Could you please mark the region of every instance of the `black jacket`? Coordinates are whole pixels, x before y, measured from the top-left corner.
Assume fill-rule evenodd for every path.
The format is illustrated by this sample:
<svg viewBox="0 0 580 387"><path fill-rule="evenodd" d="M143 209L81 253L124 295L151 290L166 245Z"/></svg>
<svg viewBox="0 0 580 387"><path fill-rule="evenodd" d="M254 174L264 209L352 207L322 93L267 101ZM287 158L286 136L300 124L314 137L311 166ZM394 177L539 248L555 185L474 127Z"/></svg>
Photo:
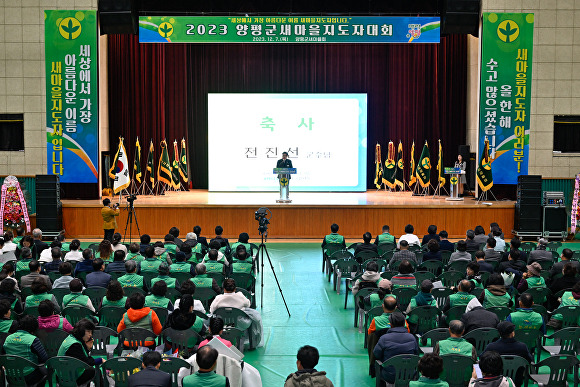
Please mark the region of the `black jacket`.
<svg viewBox="0 0 580 387"><path fill-rule="evenodd" d="M496 328L499 322L499 320L495 313L489 311L480 306L474 308L470 311L464 314L461 319L465 326L464 334L468 333L468 332L478 328L490 327L491 328Z"/></svg>
<svg viewBox="0 0 580 387"><path fill-rule="evenodd" d="M129 387L171 387L172 383L171 380L171 376L167 373L159 370L152 366L148 366L147 368L140 371L135 374L131 375L128 379L128 383Z"/></svg>
<svg viewBox="0 0 580 387"><path fill-rule="evenodd" d="M484 352L489 351L495 351L502 355L516 355L522 357L531 363L533 359L527 347L524 343L518 341L513 338L508 338L506 339L503 338L491 343L485 348Z"/></svg>

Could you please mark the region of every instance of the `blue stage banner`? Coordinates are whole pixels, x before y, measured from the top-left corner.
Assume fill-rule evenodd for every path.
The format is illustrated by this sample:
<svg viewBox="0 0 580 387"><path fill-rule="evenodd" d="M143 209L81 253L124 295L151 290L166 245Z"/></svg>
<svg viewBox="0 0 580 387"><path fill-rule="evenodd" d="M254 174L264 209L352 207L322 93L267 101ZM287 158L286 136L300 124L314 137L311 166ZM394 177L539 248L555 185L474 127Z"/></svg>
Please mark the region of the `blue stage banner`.
<svg viewBox="0 0 580 387"><path fill-rule="evenodd" d="M312 16L291 17L275 16L233 17L219 16L141 16L139 20L139 42L144 43L440 43L440 17L377 17L357 16L353 17L341 16L332 17Z"/></svg>

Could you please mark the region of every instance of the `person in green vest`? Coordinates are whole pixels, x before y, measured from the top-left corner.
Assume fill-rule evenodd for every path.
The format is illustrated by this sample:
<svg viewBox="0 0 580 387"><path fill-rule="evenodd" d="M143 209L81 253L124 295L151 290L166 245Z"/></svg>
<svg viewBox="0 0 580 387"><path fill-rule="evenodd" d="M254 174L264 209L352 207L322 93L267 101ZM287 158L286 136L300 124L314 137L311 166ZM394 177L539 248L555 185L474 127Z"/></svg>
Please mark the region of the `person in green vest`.
<svg viewBox="0 0 580 387"><path fill-rule="evenodd" d="M61 250L63 253L63 257L64 255L64 254L69 252L70 250L70 243L65 241L66 238L65 237L64 231L60 231L62 232L54 239L61 243Z"/></svg>
<svg viewBox="0 0 580 387"><path fill-rule="evenodd" d="M226 260L224 259L224 263L218 262L219 252L215 249L211 249L208 253L204 263L206 267L206 272L217 273L225 274L226 269L225 264Z"/></svg>
<svg viewBox="0 0 580 387"><path fill-rule="evenodd" d="M143 354L142 363L142 370L129 376L128 381L128 386L145 386L168 387L172 387L171 375L165 372L159 370L162 361L161 354L155 351L150 351Z"/></svg>
<svg viewBox="0 0 580 387"><path fill-rule="evenodd" d="M95 325L88 319L80 319L75 325L71 333L62 343L58 350L57 356L68 356L79 360L92 367L102 364L103 359L99 357L95 357L90 356L94 341L93 337L93 333L95 329ZM95 377L96 371L93 367L85 370L77 370L77 377L76 382L78 386L88 385Z"/></svg>
<svg viewBox="0 0 580 387"><path fill-rule="evenodd" d="M159 241L158 241L153 244L154 250L154 256L159 260L162 262L166 262L170 265L172 262L172 260L167 250L164 246L163 242Z"/></svg>
<svg viewBox="0 0 580 387"><path fill-rule="evenodd" d="M397 306L397 299L389 295L384 297L382 308L384 313L379 316L374 317L369 326L368 331L369 336L376 331L386 330L390 328L390 322L389 318L392 313L396 310Z"/></svg>
<svg viewBox="0 0 580 387"><path fill-rule="evenodd" d="M418 381L412 381L409 383L409 387L449 387L448 383L440 379L440 375L443 371L443 359L437 355L432 353L428 353L419 359L417 368L421 375Z"/></svg>
<svg viewBox="0 0 580 387"><path fill-rule="evenodd" d="M19 274L24 273L26 274L30 273L29 263L32 261L32 252L30 248L28 247L23 247L20 253L21 254L21 258L17 261L16 266L16 271L17 275L21 275Z"/></svg>
<svg viewBox="0 0 580 387"><path fill-rule="evenodd" d="M531 288L542 287L547 287L544 279L541 275L542 267L537 261L527 265L527 272L523 274L521 279L517 287L518 292L521 294L527 290ZM542 303L546 300L535 300L539 303Z"/></svg>
<svg viewBox="0 0 580 387"><path fill-rule="evenodd" d="M199 367L199 371L194 374L185 377L182 382L183 387L225 387L229 386L229 381L227 377L215 373L215 369L217 364L218 351L210 346L206 345L198 350L196 357L196 361Z"/></svg>
<svg viewBox="0 0 580 387"><path fill-rule="evenodd" d="M87 295L82 295L83 287L82 283L80 279L74 278L69 284L69 288L71 293L64 296L62 304L64 308L71 306L81 306L85 307L89 309L94 313L95 309L90 299Z"/></svg>
<svg viewBox="0 0 580 387"><path fill-rule="evenodd" d="M249 242L249 234L244 232L239 234L239 236L238 241L232 244L231 246L231 250L235 252L236 252L239 245L243 245L246 249L246 251L250 254L248 255L252 255L252 250L251 245Z"/></svg>
<svg viewBox="0 0 580 387"><path fill-rule="evenodd" d="M339 246L343 248L346 248L345 240L344 236L343 236L339 234L338 235L339 227L336 223L333 223L330 228L331 229L331 233L325 236L323 239L321 246L323 249L329 245Z"/></svg>
<svg viewBox="0 0 580 387"><path fill-rule="evenodd" d="M182 251L175 254L175 262L170 265L169 270L170 274L173 273L188 273L194 276L195 274L195 267L190 263L186 262L186 254ZM183 247L189 246L184 244Z"/></svg>
<svg viewBox="0 0 580 387"><path fill-rule="evenodd" d="M125 260L135 260L136 262L140 262L144 260L144 257L140 254L139 250L140 250L139 246L140 245L135 242L129 245L129 253L125 256Z"/></svg>
<svg viewBox="0 0 580 387"><path fill-rule="evenodd" d="M466 273L466 279L473 283L474 288L478 288L483 289L483 284L481 276L479 273L480 265L476 262L471 262L467 264Z"/></svg>
<svg viewBox="0 0 580 387"><path fill-rule="evenodd" d="M14 355L22 357L38 365L45 363L48 359L47 352L36 335L38 328L38 322L36 318L30 315L25 315L18 321L18 330L14 333L8 336L4 342L3 347L3 353L9 355ZM45 367L41 367L37 369L30 367L24 367L25 381L27 385L36 385L38 381L47 375L47 371Z"/></svg>
<svg viewBox="0 0 580 387"><path fill-rule="evenodd" d="M0 299L0 333L14 333L18 328L17 321L11 319L11 306L10 302L4 299Z"/></svg>
<svg viewBox="0 0 580 387"><path fill-rule="evenodd" d="M208 277L205 264L201 263L195 266L196 276L190 280L195 284L196 287L201 288L212 288L217 294L221 294L221 289L217 282L214 278Z"/></svg>
<svg viewBox="0 0 580 387"><path fill-rule="evenodd" d="M104 240L100 242L99 246L94 258L101 258L104 262L109 262L113 260L114 249L113 251L111 242L108 239L104 239Z"/></svg>
<svg viewBox="0 0 580 387"><path fill-rule="evenodd" d="M395 236L391 235L390 232L390 228L387 224L382 227L382 234L377 235L377 236L374 243L378 246L382 244L390 243L392 244L396 244L396 240Z"/></svg>
<svg viewBox="0 0 580 387"><path fill-rule="evenodd" d="M157 314L148 307L145 307L145 296L140 293L134 293L129 298L129 304L130 308L123 316L117 328L117 333L127 328L144 328L152 331L155 335L159 335L163 328L157 315ZM155 337L147 337L144 342L145 346L151 347L155 345ZM124 344L127 348L130 344L125 340Z"/></svg>
<svg viewBox="0 0 580 387"><path fill-rule="evenodd" d="M246 248L242 243L236 247L235 254L233 259L232 268L232 273L241 273L254 274L254 266L252 262L252 256L247 252Z"/></svg>
<svg viewBox="0 0 580 387"><path fill-rule="evenodd" d="M454 293L447 297L446 301L442 309L442 312L445 313L451 308L458 306L466 306L476 296L469 293L472 287L472 283L468 280L463 279L459 282L456 293Z"/></svg>
<svg viewBox="0 0 580 387"><path fill-rule="evenodd" d="M164 238L164 249L165 247L167 253L174 255L178 251L179 251L178 247L175 242L175 237L170 234L166 234Z"/></svg>
<svg viewBox="0 0 580 387"><path fill-rule="evenodd" d="M60 312L60 308L56 299L53 295L48 293L49 287L45 280L42 278L36 278L33 282L31 286L31 290L33 294L26 297L25 308L34 307L38 307L41 301L46 300L50 300L54 304L56 312Z"/></svg>
<svg viewBox="0 0 580 387"><path fill-rule="evenodd" d="M194 300L191 294L184 294L179 301L179 308L174 309L173 313L169 315L166 323L164 329L170 328L177 331L186 331L190 330L195 332L200 336L196 336L189 339L188 348L190 352L194 352L196 345L200 344L207 331L204 320L194 313ZM171 341L169 336L166 341L165 346L166 351L171 348Z"/></svg>
<svg viewBox="0 0 580 387"><path fill-rule="evenodd" d="M143 276L136 274L137 268L137 262L133 260L125 261L125 266L126 274L118 278L118 282L120 283L122 287L137 287L143 289L144 280Z"/></svg>
<svg viewBox="0 0 580 387"><path fill-rule="evenodd" d="M139 263L139 273L157 273L159 267L163 260L158 259L155 255L155 249L152 245L145 248L145 260Z"/></svg>
<svg viewBox="0 0 580 387"><path fill-rule="evenodd" d="M13 242L18 245L23 238L25 233L25 229L22 227L17 227L16 231L16 235L13 239Z"/></svg>
<svg viewBox="0 0 580 387"><path fill-rule="evenodd" d="M120 282L116 280L111 280L108 286L106 294L103 298L101 308L107 306L123 307L126 309L130 308L127 302L127 298L124 294L124 290Z"/></svg>
<svg viewBox="0 0 580 387"><path fill-rule="evenodd" d="M145 297L145 307L157 307L166 309L172 312L174 308L173 304L170 299L166 298L167 288L168 288L166 282L163 280L157 280L153 285L151 289L151 294Z"/></svg>
<svg viewBox="0 0 580 387"><path fill-rule="evenodd" d="M514 312L507 316L506 321L512 322L515 326L515 330L540 330L542 334L546 334L546 324L541 314L534 311L532 307L534 303L532 294L525 293L519 296L519 308Z"/></svg>
<svg viewBox="0 0 580 387"><path fill-rule="evenodd" d="M563 293L559 307L572 306L580 306L580 282L577 282L570 291L567 291ZM548 326L552 327L555 329L561 329L563 322L563 315L558 313L553 315L549 322L548 321ZM580 315L577 322L580 327Z"/></svg>
<svg viewBox="0 0 580 387"><path fill-rule="evenodd" d="M158 276L151 280L152 287L156 282L160 281L164 281L168 288L176 289L180 287L179 282L174 278L169 276L170 271L170 267L164 262L158 267Z"/></svg>
<svg viewBox="0 0 580 387"><path fill-rule="evenodd" d="M432 352L437 355L454 354L471 357L474 363L477 362L477 353L474 346L462 337L464 332L464 323L458 320L453 320L449 322L449 328L450 338L437 342Z"/></svg>
<svg viewBox="0 0 580 387"><path fill-rule="evenodd" d="M371 309L381 305L384 299L387 295L397 298L391 294L392 284L390 280L386 279L381 279L378 284L378 291L367 296L364 301L366 305L370 303Z"/></svg>
<svg viewBox="0 0 580 387"><path fill-rule="evenodd" d="M409 316L409 313L414 309L418 307L425 306L432 306L437 307L437 302L431 293L433 288L433 284L431 280L426 279L421 282L420 288L420 292L415 296L411 300L406 311L407 319L408 325L409 323L411 333L416 333L417 326L418 322L418 316L414 315ZM437 327L437 320L433 319L430 329L433 329Z"/></svg>
<svg viewBox="0 0 580 387"><path fill-rule="evenodd" d="M510 295L507 293L504 280L501 274L496 273L492 273L489 277L487 283L486 289L484 290L484 294L483 307L487 308L495 306L503 306L511 308L513 304L513 302Z"/></svg>

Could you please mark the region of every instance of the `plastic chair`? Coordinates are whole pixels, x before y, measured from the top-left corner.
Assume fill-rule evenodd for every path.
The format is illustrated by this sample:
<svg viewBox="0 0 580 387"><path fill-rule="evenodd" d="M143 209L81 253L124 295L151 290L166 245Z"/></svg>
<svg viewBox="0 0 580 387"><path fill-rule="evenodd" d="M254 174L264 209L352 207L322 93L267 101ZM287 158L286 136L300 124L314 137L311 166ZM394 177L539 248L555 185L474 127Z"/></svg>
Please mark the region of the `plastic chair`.
<svg viewBox="0 0 580 387"><path fill-rule="evenodd" d="M450 271L456 271L462 273L466 273L466 270L467 266L470 262L471 261L462 260L458 261L455 261L448 265L447 270Z"/></svg>
<svg viewBox="0 0 580 387"><path fill-rule="evenodd" d="M417 290L410 288L397 288L392 291L393 294L396 298L401 310L404 311L406 310L412 298L413 297L417 295Z"/></svg>
<svg viewBox="0 0 580 387"><path fill-rule="evenodd" d="M116 349L117 354L120 355L123 348L135 350L139 347L149 347L144 343L147 341L155 341L156 335L151 331L147 329L141 328L127 328L118 333L118 339L119 343ZM124 342L129 343L125 346ZM151 349L154 349L154 345L153 345Z"/></svg>
<svg viewBox="0 0 580 387"><path fill-rule="evenodd" d="M106 346L111 344L111 337L117 337L117 331L103 326L97 326L93 332L93 340L94 338L93 347L90 353L94 356L106 356L108 355Z"/></svg>
<svg viewBox="0 0 580 387"><path fill-rule="evenodd" d="M168 288L165 297L171 300L171 302L175 304L175 301L181 297L181 293L178 289L172 288Z"/></svg>
<svg viewBox="0 0 580 387"><path fill-rule="evenodd" d="M369 262L376 262L379 268L379 272L385 271L387 267L387 263L385 260L378 258L373 258L365 260L362 264L361 267L361 268L366 271L366 267Z"/></svg>
<svg viewBox="0 0 580 387"><path fill-rule="evenodd" d="M143 276L143 285L145 289L150 290L151 288L151 281L152 279L157 277L158 275L158 273L148 272L142 272L139 274Z"/></svg>
<svg viewBox="0 0 580 387"><path fill-rule="evenodd" d="M89 244L88 248L93 250L95 253L99 250L98 249L100 243L93 243Z"/></svg>
<svg viewBox="0 0 580 387"><path fill-rule="evenodd" d="M126 309L122 307L112 306L105 306L100 309L98 313L99 319L99 325L110 328L116 331L117 328L123 316L126 312Z"/></svg>
<svg viewBox="0 0 580 387"><path fill-rule="evenodd" d="M489 307L485 309L487 310L494 313L498 318L500 322L505 321L507 317L512 311L510 308L503 306L492 306L494 307Z"/></svg>
<svg viewBox="0 0 580 387"><path fill-rule="evenodd" d="M498 332L496 328L478 328L469 332L462 337L473 344L477 352L477 355L480 356L484 351L488 344L494 341L500 337Z"/></svg>
<svg viewBox="0 0 580 387"><path fill-rule="evenodd" d="M168 318L169 312L169 310L165 308L159 307L150 307L152 311L154 311L157 315L159 319L162 326L165 326L165 324Z"/></svg>
<svg viewBox="0 0 580 387"><path fill-rule="evenodd" d="M487 283L487 279L488 280L491 273L487 272L479 272L479 275L481 279L482 283L483 286L485 287Z"/></svg>
<svg viewBox="0 0 580 387"><path fill-rule="evenodd" d="M70 334L65 331L58 328L51 332L47 332L43 330L39 330L37 335L42 344L46 351L49 358L52 357L57 356L60 347L62 343Z"/></svg>
<svg viewBox="0 0 580 387"><path fill-rule="evenodd" d="M417 370L417 365L420 357L416 355L409 355L405 354L403 355L397 355L392 357L383 363L378 360L375 361L376 386L380 387L384 380L382 376L382 369L388 367L394 368L395 376L395 380L394 387L407 387L412 380L416 380L418 375Z"/></svg>
<svg viewBox="0 0 580 387"><path fill-rule="evenodd" d="M445 304L447 299L453 292L450 288L446 287L442 288L433 288L431 292L432 296L436 299L437 305L441 310Z"/></svg>
<svg viewBox="0 0 580 387"><path fill-rule="evenodd" d="M433 260L429 260L420 264L417 268L417 270L422 271L426 271L430 272L436 276L441 272L443 268L443 264L441 261Z"/></svg>
<svg viewBox="0 0 580 387"><path fill-rule="evenodd" d="M168 275L170 275L170 277L175 278L179 284L181 284L186 281L192 278L192 275L188 272L172 272Z"/></svg>
<svg viewBox="0 0 580 387"><path fill-rule="evenodd" d="M361 263L369 259L378 258L380 257L380 254L370 251L362 251L357 254L355 254L354 259L360 263Z"/></svg>
<svg viewBox="0 0 580 387"><path fill-rule="evenodd" d="M126 272L124 271L111 271L107 273L111 276L111 280L116 280L126 274Z"/></svg>
<svg viewBox="0 0 580 387"><path fill-rule="evenodd" d="M541 383L545 386L551 387L554 386L566 386L569 373L570 373L571 368L574 379L574 387L578 386L578 374L577 369L579 361L576 357L569 355L559 355L555 356L549 357L533 365L537 373L530 374L530 378L537 383ZM548 367L550 371L549 374L539 374L538 370L542 367Z"/></svg>
<svg viewBox="0 0 580 387"><path fill-rule="evenodd" d="M164 342L171 346L171 351L175 353L175 351L188 353L192 350L203 340L200 335L196 332L190 329L180 331L170 328L166 328L168 329L163 330L161 334Z"/></svg>
<svg viewBox="0 0 580 387"><path fill-rule="evenodd" d="M4 367L4 375L10 387L29 387L31 386L25 382L25 371L32 367L35 371L43 367L36 364L22 357L13 355L2 355L0 358L0 367ZM44 386L47 379L47 375L38 380L34 386Z"/></svg>
<svg viewBox="0 0 580 387"><path fill-rule="evenodd" d="M580 319L580 306L574 305L570 305L566 306L562 306L553 311L551 315L559 314L563 316L562 324L562 328L571 327L575 327L579 325Z"/></svg>
<svg viewBox="0 0 580 387"><path fill-rule="evenodd" d="M458 305L460 306L455 306L450 308L446 313L446 321L449 322L455 320L460 320L464 313L465 315L466 305Z"/></svg>
<svg viewBox="0 0 580 387"><path fill-rule="evenodd" d="M52 387L52 377L54 373L56 373L59 387L77 387L76 381L82 372L93 368L84 362L75 358L67 356L57 356L49 359L46 363L48 369L49 381L49 385Z"/></svg>
<svg viewBox="0 0 580 387"><path fill-rule="evenodd" d="M48 273L48 276L52 283L54 283L56 279L60 278L63 275L57 271L53 271Z"/></svg>
<svg viewBox="0 0 580 387"><path fill-rule="evenodd" d="M147 294L143 289L136 287L123 287L124 292L128 299L131 295L136 293L140 293L145 296Z"/></svg>
<svg viewBox="0 0 580 387"><path fill-rule="evenodd" d="M61 308L63 305L63 300L64 296L69 294L71 293L70 289L66 288L55 288L57 289L52 289L49 293L53 295L56 299L58 303Z"/></svg>
<svg viewBox="0 0 580 387"><path fill-rule="evenodd" d="M326 275L328 275L328 280L330 283L330 277L332 273L333 261L335 261L341 259L354 259L354 255L350 252L346 250L340 250L334 252L329 256L328 256L326 264Z"/></svg>
<svg viewBox="0 0 580 387"><path fill-rule="evenodd" d="M325 272L325 268L327 261L330 265L332 263L328 262L330 256L334 253L340 251L342 251L344 248L342 244L334 243L328 243L330 244L326 244L324 248L322 248L322 272Z"/></svg>
<svg viewBox="0 0 580 387"><path fill-rule="evenodd" d="M76 273L75 277L81 280L83 284L87 285L86 284L86 276L91 272L85 271L80 272Z"/></svg>
<svg viewBox="0 0 580 387"><path fill-rule="evenodd" d="M211 288L197 287L195 292L193 296L194 299L201 301L204 306L204 307L207 311L209 308L209 301L217 296L217 293Z"/></svg>
<svg viewBox="0 0 580 387"><path fill-rule="evenodd" d="M380 274L381 278L387 279L389 280L394 276L398 274L398 272L396 271L386 271Z"/></svg>
<svg viewBox="0 0 580 387"><path fill-rule="evenodd" d="M551 357L552 356L564 354L565 355L570 355L575 356L578 354L580 347L580 328L574 327L567 327L559 330L548 336L546 334L545 339L556 339L560 341L560 345L556 345L552 346L542 345L542 349L549 353Z"/></svg>
<svg viewBox="0 0 580 387"><path fill-rule="evenodd" d="M39 317L38 307L36 306L28 306L30 307L26 307L23 312L24 315L29 315L34 317L37 318Z"/></svg>
<svg viewBox="0 0 580 387"><path fill-rule="evenodd" d="M91 302L97 311L99 309L103 299L106 295L107 289L102 287L89 287L89 288L84 289L83 294L88 296L90 298Z"/></svg>
<svg viewBox="0 0 580 387"><path fill-rule="evenodd" d="M224 326L232 326L241 330L244 331L248 330L251 326L252 321L248 315L243 311L239 309L235 308L227 307L223 307L215 310L214 315L220 316L224 322ZM248 336L249 340L249 347L254 348L252 335L250 331Z"/></svg>
<svg viewBox="0 0 580 387"><path fill-rule="evenodd" d="M356 260L352 259L340 259L333 263L332 269L333 273L334 289L339 295L340 291L340 284L342 280L343 275L348 275L349 277L354 273L360 273L360 264Z"/></svg>
<svg viewBox="0 0 580 387"><path fill-rule="evenodd" d="M419 340L420 347L418 348L425 354L432 353L435 346L438 341L444 340L450 337L449 329L445 328L436 328L426 332L422 335L417 335ZM430 340L430 346L426 346L428 340Z"/></svg>
<svg viewBox="0 0 580 387"><path fill-rule="evenodd" d="M73 306L69 306L63 309L62 314L69 322L73 326L79 321L84 318L91 320L94 314L89 308L82 306L75 305Z"/></svg>
<svg viewBox="0 0 580 387"><path fill-rule="evenodd" d="M524 387L528 387L529 381L529 368L530 364L527 360L519 356L513 355L502 355L503 365L503 370L502 375L510 378L514 381L516 381L519 374L520 370L522 370L523 382Z"/></svg>
<svg viewBox="0 0 580 387"><path fill-rule="evenodd" d="M380 256L382 257L384 253L392 251L396 249L396 245L395 243L387 242L385 243L381 243L377 246L379 255Z"/></svg>
<svg viewBox="0 0 580 387"><path fill-rule="evenodd" d="M219 336L226 340L230 341L237 349L243 353L244 349L243 340L242 342L243 333L245 333L241 330L236 328L231 327L223 330L222 334Z"/></svg>
<svg viewBox="0 0 580 387"><path fill-rule="evenodd" d="M442 281L443 285L446 287L452 287L457 286L458 282L465 278L465 270L462 272L456 271L450 270L452 271L447 271L441 274L438 278L438 279Z"/></svg>
<svg viewBox="0 0 580 387"><path fill-rule="evenodd" d="M422 281L427 279L433 281L436 277L433 273L426 271L418 271L413 273L413 276L414 274L416 280L417 286L421 286L420 285Z"/></svg>
<svg viewBox="0 0 580 387"><path fill-rule="evenodd" d="M515 340L522 342L527 346L531 354L535 353L536 355L537 361L539 361L541 352L540 348L540 340L543 336L540 330L521 330L515 329ZM535 349L538 348L538 350Z"/></svg>
<svg viewBox="0 0 580 387"><path fill-rule="evenodd" d="M383 314L383 310L381 305L371 309L364 314L364 326L362 323L359 329L359 333L361 328L362 329L364 330L364 340L363 347L367 349L368 343L368 327L369 329L371 323L374 318Z"/></svg>
<svg viewBox="0 0 580 387"><path fill-rule="evenodd" d="M441 251L442 262L444 266L448 265L452 252L447 250L442 250L444 251Z"/></svg>
<svg viewBox="0 0 580 387"><path fill-rule="evenodd" d="M135 370L141 370L141 360L136 358L128 357L116 357L108 360L103 363L101 367L105 371L111 371L111 373L105 377L106 384L108 385L108 381L107 378L111 378L114 382L116 387L128 387L128 378L133 374Z"/></svg>
<svg viewBox="0 0 580 387"><path fill-rule="evenodd" d="M443 366L444 370L440 378L449 384L449 387L462 387L466 386L471 377L473 369L473 362L470 356L451 354L446 354L441 356L443 360Z"/></svg>
<svg viewBox="0 0 580 387"><path fill-rule="evenodd" d="M418 318L417 322L416 333L421 334L433 329L437 327L438 319L441 313L439 309L435 306L428 306L420 306L413 309L409 312L408 317L415 316Z"/></svg>
<svg viewBox="0 0 580 387"><path fill-rule="evenodd" d="M382 254L381 254L380 258L388 263L392 258L394 254L397 251L391 250L393 251L387 251Z"/></svg>
<svg viewBox="0 0 580 387"><path fill-rule="evenodd" d="M522 242L520 246L520 250L524 251L524 252L528 253L531 251L536 249L536 243L532 242Z"/></svg>
<svg viewBox="0 0 580 387"><path fill-rule="evenodd" d="M213 272L208 272L207 275L208 278L211 278L216 280L216 282L220 287L223 286L223 283L225 279L225 275L221 273Z"/></svg>
<svg viewBox="0 0 580 387"><path fill-rule="evenodd" d="M192 366L186 361L182 359L178 358L162 358L161 364L159 369L164 372L168 373L171 377L172 387L178 387L178 374L181 369L184 368L191 370Z"/></svg>
<svg viewBox="0 0 580 387"><path fill-rule="evenodd" d="M556 241L554 242L549 242L546 246L546 250L551 251L557 252L558 248L559 248L562 246L562 242L558 242Z"/></svg>
<svg viewBox="0 0 580 387"><path fill-rule="evenodd" d="M254 291L255 289L255 285L256 279L253 274L245 273L233 273L228 277L235 280L236 286L237 287L245 289L249 291Z"/></svg>
<svg viewBox="0 0 580 387"><path fill-rule="evenodd" d="M359 314L366 314L365 308L363 307L361 311L361 305L364 305L364 298L373 293L377 292L379 290L376 288L363 288L358 291L356 295L354 295L354 317L355 315L354 327L358 327L357 326L359 319Z"/></svg>

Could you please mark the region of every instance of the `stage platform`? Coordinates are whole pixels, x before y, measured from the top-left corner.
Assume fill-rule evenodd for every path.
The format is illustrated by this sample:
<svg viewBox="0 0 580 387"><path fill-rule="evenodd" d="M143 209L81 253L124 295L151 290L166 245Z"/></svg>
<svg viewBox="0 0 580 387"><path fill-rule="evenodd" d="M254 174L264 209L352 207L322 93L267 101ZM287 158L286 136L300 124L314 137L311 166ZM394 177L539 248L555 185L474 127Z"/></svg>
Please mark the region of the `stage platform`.
<svg viewBox="0 0 580 387"><path fill-rule="evenodd" d="M447 230L451 238L464 238L466 230L481 224L487 230L491 222L497 222L509 238L514 218L514 201L487 202L492 205L478 204L471 198L455 202L445 201L444 197L417 197L408 192L369 191L358 193L343 193L327 192L317 193L291 192L291 204L277 204L278 192L209 192L205 190L192 190L185 192L169 192L162 196L139 196L135 203L136 215L141 233L148 233L156 240L161 240L172 226L179 227L181 239L196 225L202 226L202 236L214 236L214 226L221 225L224 229L224 236L236 240L240 232L248 232L253 241L259 237L254 212L261 207L268 207L273 214L269 228L269 238L282 238L319 239L329 232L330 224L337 223L340 227L340 233L349 239L360 240L364 232L369 231L374 237L386 223L395 236L403 235L405 224L413 224L417 235L425 235L429 224L436 224L440 230ZM63 226L68 237L89 238L98 238L103 235L100 211L103 202L97 200L63 200ZM122 199L117 231L124 234L127 218L126 200ZM136 224L132 223L132 239L139 236Z"/></svg>

